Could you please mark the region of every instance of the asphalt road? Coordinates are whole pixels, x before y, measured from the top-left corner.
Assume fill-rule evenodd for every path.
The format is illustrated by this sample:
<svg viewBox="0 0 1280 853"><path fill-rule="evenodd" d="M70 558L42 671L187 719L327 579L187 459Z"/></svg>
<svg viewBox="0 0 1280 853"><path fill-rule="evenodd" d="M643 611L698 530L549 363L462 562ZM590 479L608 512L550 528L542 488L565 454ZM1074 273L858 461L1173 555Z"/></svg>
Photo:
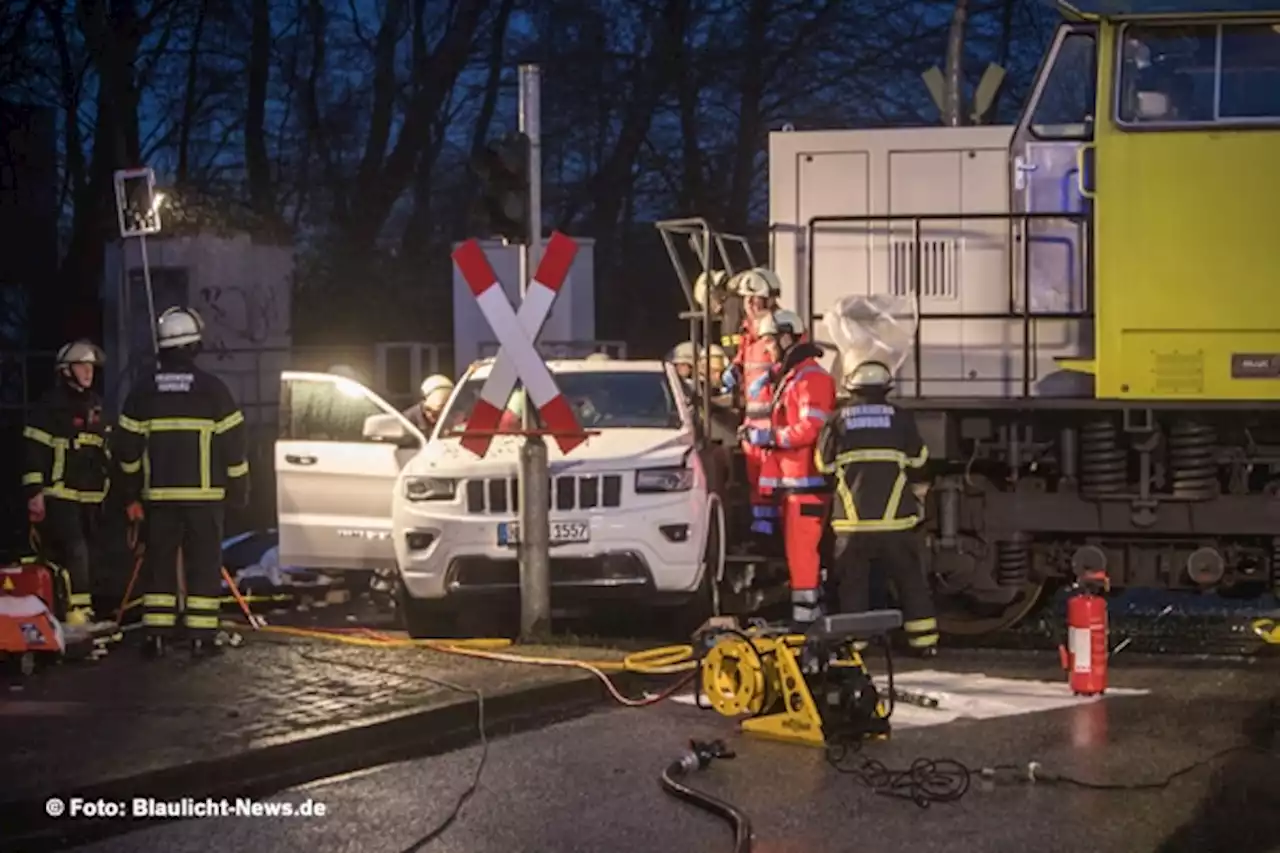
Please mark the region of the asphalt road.
<svg viewBox="0 0 1280 853"><path fill-rule="evenodd" d="M853 849L982 852L1027 851L1258 853L1280 850L1280 793L1274 785L1280 754L1275 663L1223 668L1133 658L1113 676L1113 685L1149 690L1147 695L1107 699L1066 709L897 730L890 742L869 747L869 753L892 767L905 767L918 757L953 758L974 767L1039 761L1047 771L1112 785L1157 782L1180 769L1237 744L1251 747L1190 771L1159 790L1094 790L1060 784L976 781L963 801L921 809L908 801L876 796L850 776L836 773L816 750L744 739L722 717L670 701L640 710L614 709L535 732L492 741L479 788L448 832L424 849L441 853L623 853L656 851L714 853L733 849L728 825L661 792L657 777L691 738L726 738L739 757L713 765L690 781L744 809L754 823L756 853L844 853ZM89 853L133 853L146 848L174 853L267 850L277 853L398 853L443 818L475 772L482 750L475 747L439 757L384 767L295 789L276 801L324 803L325 817L225 818L164 824L82 849ZM1043 657L972 655L952 658L932 668L1013 677L1056 678L1052 662Z"/></svg>

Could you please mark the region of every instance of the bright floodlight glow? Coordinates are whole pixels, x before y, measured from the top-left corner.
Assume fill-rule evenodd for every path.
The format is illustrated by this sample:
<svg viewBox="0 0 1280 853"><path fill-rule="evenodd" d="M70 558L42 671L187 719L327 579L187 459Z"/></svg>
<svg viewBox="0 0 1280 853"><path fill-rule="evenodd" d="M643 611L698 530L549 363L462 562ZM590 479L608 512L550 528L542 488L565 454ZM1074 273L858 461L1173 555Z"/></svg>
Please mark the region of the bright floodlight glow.
<svg viewBox="0 0 1280 853"><path fill-rule="evenodd" d="M352 398L359 398L364 396L364 390L361 385L351 380L344 378L339 378L336 383L339 390L343 395Z"/></svg>
<svg viewBox="0 0 1280 853"><path fill-rule="evenodd" d="M160 207L166 199L165 193L161 192L154 193L151 209L151 213L153 214L157 213Z"/></svg>

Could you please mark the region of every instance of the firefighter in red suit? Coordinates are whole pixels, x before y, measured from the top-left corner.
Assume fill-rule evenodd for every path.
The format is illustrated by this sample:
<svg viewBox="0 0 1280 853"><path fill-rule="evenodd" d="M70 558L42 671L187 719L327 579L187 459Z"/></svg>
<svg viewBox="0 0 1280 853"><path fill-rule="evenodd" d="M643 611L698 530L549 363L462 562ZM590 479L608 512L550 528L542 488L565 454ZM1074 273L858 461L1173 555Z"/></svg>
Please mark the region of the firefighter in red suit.
<svg viewBox="0 0 1280 853"><path fill-rule="evenodd" d="M743 387L745 411L743 426L747 428L764 428L768 427L772 387L767 378L775 363L771 353L771 343L757 334L757 326L761 321L772 316L780 287L776 274L766 268L754 268L735 277L732 289L742 297L745 309L743 325L738 347L725 381L727 387ZM767 488L761 485L761 471L765 453L764 449L744 441L743 446L753 519L751 531L768 536L774 533L779 511Z"/></svg>
<svg viewBox="0 0 1280 853"><path fill-rule="evenodd" d="M828 480L818 468L814 450L820 435L836 404L836 380L818 363L823 353L816 345L803 341L804 327L798 316L788 311L779 311L760 323L758 333L769 342L776 361L769 426L765 427L744 427L744 438L750 445L767 450L760 482L772 490L781 512L783 537L791 584L792 621L799 632L820 617L821 558L818 551L823 542L829 498Z"/></svg>

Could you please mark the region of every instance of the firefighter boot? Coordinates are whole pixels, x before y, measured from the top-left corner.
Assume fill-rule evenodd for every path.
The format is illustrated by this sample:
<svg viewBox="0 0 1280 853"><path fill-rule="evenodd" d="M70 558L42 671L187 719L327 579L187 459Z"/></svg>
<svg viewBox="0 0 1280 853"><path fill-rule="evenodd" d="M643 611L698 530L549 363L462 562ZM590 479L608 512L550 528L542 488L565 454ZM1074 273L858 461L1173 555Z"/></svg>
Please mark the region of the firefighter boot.
<svg viewBox="0 0 1280 853"><path fill-rule="evenodd" d="M166 653L167 649L167 645L164 639L158 636L148 636L143 639L142 651L144 658L153 660L163 657Z"/></svg>
<svg viewBox="0 0 1280 853"><path fill-rule="evenodd" d="M203 658L214 657L223 654L224 650L223 646L217 642L215 638L193 638L190 642L191 655L195 658Z"/></svg>

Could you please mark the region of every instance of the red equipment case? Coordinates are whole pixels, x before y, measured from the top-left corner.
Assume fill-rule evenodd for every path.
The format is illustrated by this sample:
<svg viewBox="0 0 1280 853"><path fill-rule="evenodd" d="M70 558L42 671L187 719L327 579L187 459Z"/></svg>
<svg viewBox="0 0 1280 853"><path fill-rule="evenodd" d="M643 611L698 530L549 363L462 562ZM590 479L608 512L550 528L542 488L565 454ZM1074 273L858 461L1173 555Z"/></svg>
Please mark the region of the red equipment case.
<svg viewBox="0 0 1280 853"><path fill-rule="evenodd" d="M42 561L30 559L15 565L0 567L0 594L11 596L34 596L40 598L58 620L65 620L68 602L65 584L59 584L58 580L61 570L56 570Z"/></svg>

